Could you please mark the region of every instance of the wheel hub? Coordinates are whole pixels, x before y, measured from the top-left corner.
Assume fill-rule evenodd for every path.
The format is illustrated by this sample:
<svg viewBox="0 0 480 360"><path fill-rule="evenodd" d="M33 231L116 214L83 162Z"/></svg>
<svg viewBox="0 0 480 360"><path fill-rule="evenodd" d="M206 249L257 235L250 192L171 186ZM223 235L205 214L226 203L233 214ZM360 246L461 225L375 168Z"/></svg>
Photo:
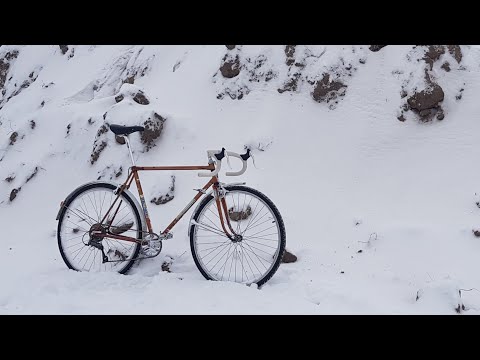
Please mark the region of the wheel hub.
<svg viewBox="0 0 480 360"><path fill-rule="evenodd" d="M103 239L106 234L106 230L102 225L97 223L97 224L92 225L89 232L91 242L92 241L99 242Z"/></svg>
<svg viewBox="0 0 480 360"><path fill-rule="evenodd" d="M238 234L235 234L233 237L232 242L237 243L242 242L243 238L243 236Z"/></svg>

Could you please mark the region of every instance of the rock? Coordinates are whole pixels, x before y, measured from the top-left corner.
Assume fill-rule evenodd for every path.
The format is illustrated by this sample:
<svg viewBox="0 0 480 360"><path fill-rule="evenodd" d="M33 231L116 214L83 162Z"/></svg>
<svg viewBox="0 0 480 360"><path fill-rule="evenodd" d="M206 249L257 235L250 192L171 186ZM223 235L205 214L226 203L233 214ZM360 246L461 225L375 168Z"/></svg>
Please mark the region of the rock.
<svg viewBox="0 0 480 360"><path fill-rule="evenodd" d="M124 100L126 96L131 98L137 103L141 105L149 105L150 103L149 99L147 98L145 94L141 89L136 86L131 84L131 83L124 82L120 90L118 95L115 96L115 100L117 104L118 103Z"/></svg>
<svg viewBox="0 0 480 360"><path fill-rule="evenodd" d="M108 143L104 140L100 141L100 139L104 134L108 132L108 128L106 125L102 125L97 132L96 138L92 152L90 161L92 165L97 161L102 151L106 148L107 144Z"/></svg>
<svg viewBox="0 0 480 360"><path fill-rule="evenodd" d="M459 63L462 61L463 56L462 51L460 45L447 45L448 50L450 54L454 57L458 64Z"/></svg>
<svg viewBox="0 0 480 360"><path fill-rule="evenodd" d="M145 130L141 134L141 139L142 143L146 145L146 149L147 153L155 144L155 142L160 136L163 130L164 122L167 120L155 112L154 111L153 115L148 118L144 123Z"/></svg>
<svg viewBox="0 0 480 360"><path fill-rule="evenodd" d="M150 102L143 92L144 91L138 91L133 98L134 101L141 105L149 105L150 103Z"/></svg>
<svg viewBox="0 0 480 360"><path fill-rule="evenodd" d="M66 135L67 137L70 133L72 123L71 125L71 123L67 125L67 130Z"/></svg>
<svg viewBox="0 0 480 360"><path fill-rule="evenodd" d="M10 66L11 60L16 59L18 56L19 52L16 50L10 52L9 53L8 51L2 59L0 59L0 89L2 89L5 84Z"/></svg>
<svg viewBox="0 0 480 360"><path fill-rule="evenodd" d="M5 181L9 183L13 181L15 179L15 175L13 174L9 175L6 179L5 177Z"/></svg>
<svg viewBox="0 0 480 360"><path fill-rule="evenodd" d="M163 195L158 197L158 198L156 197L151 200L151 203L158 205L162 205L167 203L174 199L174 198L173 194L172 196L167 194L168 195Z"/></svg>
<svg viewBox="0 0 480 360"><path fill-rule="evenodd" d="M443 109L439 109L437 113L437 118L439 121L443 120L445 116L444 113Z"/></svg>
<svg viewBox="0 0 480 360"><path fill-rule="evenodd" d="M39 169L37 165L32 173L32 174L27 177L26 182L27 183L34 177L37 175Z"/></svg>
<svg viewBox="0 0 480 360"><path fill-rule="evenodd" d="M387 46L388 45L370 45L369 49L373 52L377 52L383 48Z"/></svg>
<svg viewBox="0 0 480 360"><path fill-rule="evenodd" d="M130 84L134 84L135 79L136 78L132 75L128 77L122 82L125 83Z"/></svg>
<svg viewBox="0 0 480 360"><path fill-rule="evenodd" d="M106 125L102 125L97 132L97 138L106 133L109 131L108 127Z"/></svg>
<svg viewBox="0 0 480 360"><path fill-rule="evenodd" d="M427 89L417 92L408 99L407 101L411 109L421 112L421 111L438 107L440 103L444 100L444 93L442 88L438 84L432 83Z"/></svg>
<svg viewBox="0 0 480 360"><path fill-rule="evenodd" d="M456 95L456 100L461 100L463 96L463 94L462 94L464 90L464 88L462 88L458 91L460 92Z"/></svg>
<svg viewBox="0 0 480 360"><path fill-rule="evenodd" d="M473 230L473 233L476 237L480 237L480 230Z"/></svg>
<svg viewBox="0 0 480 360"><path fill-rule="evenodd" d="M13 145L15 145L13 144L17 141L18 135L18 134L16 131L12 133L9 138L10 139L10 143L8 144Z"/></svg>
<svg viewBox="0 0 480 360"><path fill-rule="evenodd" d="M166 194L162 194L152 199L151 200L150 202L154 204L159 205L165 204L169 202L174 199L175 183L175 176L171 176L171 181L170 185Z"/></svg>
<svg viewBox="0 0 480 360"><path fill-rule="evenodd" d="M432 113L432 109L424 109L426 110L421 110L419 113L420 117L424 118L429 117Z"/></svg>
<svg viewBox="0 0 480 360"><path fill-rule="evenodd" d="M250 206L246 206L248 207L244 210L242 211L234 211L233 207L228 210L229 217L231 221L237 222L241 220L245 220L249 218L251 216L252 212L252 210Z"/></svg>
<svg viewBox="0 0 480 360"><path fill-rule="evenodd" d="M285 251L282 259L282 263L293 263L297 261L299 259L295 255L286 250Z"/></svg>
<svg viewBox="0 0 480 360"><path fill-rule="evenodd" d="M286 62L287 66L290 66L294 64L295 63L295 59L294 57L296 49L296 45L286 45L285 48Z"/></svg>
<svg viewBox="0 0 480 360"><path fill-rule="evenodd" d="M301 75L300 73L296 73L284 84L283 88L277 90L281 94L287 91L293 91L293 92L297 91L298 84L298 80L299 80Z"/></svg>
<svg viewBox="0 0 480 360"><path fill-rule="evenodd" d="M336 80L330 81L330 73L324 73L322 79L318 81L311 95L315 101L320 102L329 102L335 99L339 96L344 96L347 86L340 81Z"/></svg>
<svg viewBox="0 0 480 360"><path fill-rule="evenodd" d="M11 203L15 198L16 198L18 193L21 189L22 188L17 188L19 189L13 189L10 194L9 199Z"/></svg>
<svg viewBox="0 0 480 360"><path fill-rule="evenodd" d="M224 45L226 46L228 50L232 50L235 49L236 45Z"/></svg>
<svg viewBox="0 0 480 360"><path fill-rule="evenodd" d="M228 78L233 78L239 75L240 71L240 61L238 55L233 59L231 59L227 60L227 55L224 59L224 63L220 66L220 71L223 77Z"/></svg>
<svg viewBox="0 0 480 360"><path fill-rule="evenodd" d="M115 139L118 144L123 145L126 143L125 138L122 136L115 135Z"/></svg>
<svg viewBox="0 0 480 360"><path fill-rule="evenodd" d="M396 118L398 119L398 120L402 122L405 122L406 120L404 116L404 114L402 114Z"/></svg>
<svg viewBox="0 0 480 360"><path fill-rule="evenodd" d="M68 51L69 47L68 49L68 45L59 45L61 51L64 56Z"/></svg>
<svg viewBox="0 0 480 360"><path fill-rule="evenodd" d="M450 72L451 70L449 62L445 62L441 67L443 69L447 72Z"/></svg>
<svg viewBox="0 0 480 360"><path fill-rule="evenodd" d="M116 178L120 177L123 173L123 168L121 165L119 169L116 173L115 171L115 178Z"/></svg>
<svg viewBox="0 0 480 360"><path fill-rule="evenodd" d="M423 61L424 59L426 63L430 65L430 70L433 69L433 65L445 52L445 47L442 45L430 45L424 56Z"/></svg>
<svg viewBox="0 0 480 360"><path fill-rule="evenodd" d="M35 129L36 125L35 121L33 119L32 121L31 119L30 124L31 129Z"/></svg>
<svg viewBox="0 0 480 360"><path fill-rule="evenodd" d="M101 141L101 143L96 143L94 146L94 148L91 155L91 159L90 161L92 165L97 161L102 151L106 148L107 144L106 141Z"/></svg>

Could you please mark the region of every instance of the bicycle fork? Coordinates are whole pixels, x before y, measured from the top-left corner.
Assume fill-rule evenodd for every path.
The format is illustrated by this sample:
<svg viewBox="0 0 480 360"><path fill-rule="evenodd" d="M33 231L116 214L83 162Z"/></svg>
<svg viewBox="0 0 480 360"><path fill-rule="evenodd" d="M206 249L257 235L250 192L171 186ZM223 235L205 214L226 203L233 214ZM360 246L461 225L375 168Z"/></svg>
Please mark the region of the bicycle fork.
<svg viewBox="0 0 480 360"><path fill-rule="evenodd" d="M222 228L226 236L233 242L239 242L242 240L242 236L236 233L231 224L230 219L229 213L225 198L226 191L222 185L217 183L213 187L213 191L220 220Z"/></svg>

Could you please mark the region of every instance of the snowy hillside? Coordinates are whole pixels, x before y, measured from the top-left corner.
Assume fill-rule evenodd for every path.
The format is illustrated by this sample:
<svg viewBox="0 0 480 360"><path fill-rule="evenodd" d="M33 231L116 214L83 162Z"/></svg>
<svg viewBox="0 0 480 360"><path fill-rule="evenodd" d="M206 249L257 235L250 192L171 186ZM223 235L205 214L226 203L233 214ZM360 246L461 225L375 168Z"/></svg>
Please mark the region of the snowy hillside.
<svg viewBox="0 0 480 360"><path fill-rule="evenodd" d="M473 46L316 46L293 45L141 46L23 46L1 45L0 50L0 302L1 314L134 314L141 313L176 314L480 314L480 216L480 145L477 137L480 132L480 48ZM190 211L173 230L174 238L164 242L162 253L156 258L138 262L127 275L83 273L68 270L58 251L55 219L61 201L80 184L99 179L123 183L130 163L127 147L117 142L108 124L147 126L147 132L130 136L137 165L207 165L206 150L223 148L240 153L251 146L258 169L250 163L247 173L238 178L220 177L224 181L242 181L266 194L276 204L285 222L288 248L299 261L281 265L276 275L260 289L234 283L206 281L197 269L191 255L187 233ZM206 182L194 172L140 173L155 231L162 231Z"/></svg>

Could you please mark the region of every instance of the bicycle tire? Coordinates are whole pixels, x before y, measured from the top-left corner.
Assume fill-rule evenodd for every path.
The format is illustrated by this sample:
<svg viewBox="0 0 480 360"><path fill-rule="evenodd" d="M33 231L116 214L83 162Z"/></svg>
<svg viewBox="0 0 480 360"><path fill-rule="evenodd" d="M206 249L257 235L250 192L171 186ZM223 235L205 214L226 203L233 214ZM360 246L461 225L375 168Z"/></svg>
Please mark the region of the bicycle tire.
<svg viewBox="0 0 480 360"><path fill-rule="evenodd" d="M262 200L274 216L279 229L279 247L273 265L258 281L251 282L256 284L260 287L272 278L277 271L279 267L285 251L286 243L286 234L284 222L279 211L275 205L266 195L255 189L244 186L235 185L231 186L225 186L227 193L235 192L235 191L248 193ZM203 199L196 209L192 218L194 222L190 227L190 245L193 258L196 265L201 274L208 280L215 280L202 265L202 261L200 261L195 244L196 242L196 228L200 228L196 223L205 207L214 200L214 196L210 194Z"/></svg>
<svg viewBox="0 0 480 360"><path fill-rule="evenodd" d="M72 194L68 197L61 210L58 218L57 235L58 246L63 260L69 269L77 271L81 271L72 265L64 251L62 241L62 231L63 221L70 204L72 204L81 194L96 188L101 188L113 191L118 188L110 183L93 183L79 188ZM137 231L137 239L142 239L141 223L142 225L140 214L133 199L126 193L122 193L121 198L127 201L130 205L136 219L139 228ZM121 267L117 272L121 274L125 274L130 270L137 258L141 247L140 244L135 244L135 248L133 252L132 260L126 261L125 266Z"/></svg>

